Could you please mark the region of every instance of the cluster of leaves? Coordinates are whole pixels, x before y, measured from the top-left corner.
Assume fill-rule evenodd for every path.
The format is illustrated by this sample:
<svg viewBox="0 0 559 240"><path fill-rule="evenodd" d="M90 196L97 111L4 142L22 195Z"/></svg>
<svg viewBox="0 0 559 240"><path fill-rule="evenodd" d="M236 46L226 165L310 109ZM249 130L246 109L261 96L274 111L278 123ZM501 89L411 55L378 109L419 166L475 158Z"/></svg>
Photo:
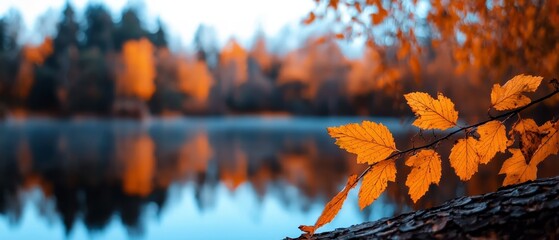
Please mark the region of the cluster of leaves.
<svg viewBox="0 0 559 240"><path fill-rule="evenodd" d="M551 76L559 64L559 45L556 40L559 35L559 2L550 0L534 1L517 0L499 1L476 0L472 1L410 0L399 1L387 0L315 0L316 7L303 22L308 24L335 16L336 24L331 25L338 32L333 35L337 38L345 38L366 37L369 46L396 44L400 47L397 56L407 58L413 65L417 54L421 53L421 45L439 46L444 45L452 50L453 59L457 61L457 71L462 72L470 65L484 68L499 75L521 67L523 71L539 72ZM542 59L543 64L531 60Z"/></svg>
<svg viewBox="0 0 559 240"><path fill-rule="evenodd" d="M506 175L503 185L508 185L536 179L537 173L537 165L549 156L557 153L559 149L559 121L548 121L539 127L533 119L519 117L519 112L552 96L559 93L557 85L554 92L534 101L522 93L536 91L543 78L534 76L518 75L503 85L494 84L491 94L491 108L500 111L510 111L475 124L461 127L458 122L458 114L452 101L440 93L435 100L428 93L416 92L405 94L405 99L417 118L412 124L423 130L441 130L456 129L443 137L425 145L400 151L396 146L393 136L387 127L379 123L364 121L360 124L354 123L337 127L328 128L329 135L336 139L336 144L347 151L356 154L358 163L370 165L360 176L354 175L349 177L344 189L335 196L326 206L320 217L313 226L301 226L300 229L312 235L316 229L331 221L341 208L350 190L362 179L361 187L358 194L358 200L361 210L378 198L387 187L389 181L396 182L396 170L395 160L406 158L405 165L412 168L405 182L411 198L415 203L427 192L431 184L439 184L441 177L441 156L436 152L438 144L456 134L464 132L464 136L457 140L451 151L449 158L450 164L459 178L464 181L469 180L478 170L479 164L488 164L498 152L503 153L507 150L513 155L503 163L500 173ZM518 119L507 133L507 128L504 123L512 117L517 115ZM518 148L514 148L515 139L519 139Z"/></svg>

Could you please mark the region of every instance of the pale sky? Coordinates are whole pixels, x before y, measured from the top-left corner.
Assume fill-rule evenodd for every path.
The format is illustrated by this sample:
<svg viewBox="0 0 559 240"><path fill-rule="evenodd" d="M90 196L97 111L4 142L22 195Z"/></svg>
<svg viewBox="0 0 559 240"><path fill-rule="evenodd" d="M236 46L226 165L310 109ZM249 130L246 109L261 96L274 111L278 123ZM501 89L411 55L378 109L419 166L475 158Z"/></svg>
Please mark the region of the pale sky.
<svg viewBox="0 0 559 240"><path fill-rule="evenodd" d="M106 1L94 0L69 0L80 15L89 2L97 3L102 2L112 11L114 17L118 18L122 9L130 3L136 5L143 2L142 12L148 17L142 21L152 25L159 16L166 27L172 41L179 41L184 45L190 45L196 29L201 23L214 27L221 45L231 37L235 37L246 45L251 43L257 29L263 30L267 36L276 37L286 25L296 28L305 28L300 25L301 20L314 8L314 0L186 0L182 1L170 0L110 0ZM66 0L0 0L0 15L4 15L10 8L17 8L22 15L27 33L22 41L33 42L37 31L47 31L43 29L38 29L37 18L49 11L55 15L53 19L58 20Z"/></svg>

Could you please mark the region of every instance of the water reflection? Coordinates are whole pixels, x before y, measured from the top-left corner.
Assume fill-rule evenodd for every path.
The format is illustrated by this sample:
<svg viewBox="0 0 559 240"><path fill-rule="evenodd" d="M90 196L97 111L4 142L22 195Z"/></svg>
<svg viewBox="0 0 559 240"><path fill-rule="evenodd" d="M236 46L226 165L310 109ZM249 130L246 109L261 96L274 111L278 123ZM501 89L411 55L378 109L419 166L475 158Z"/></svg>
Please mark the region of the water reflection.
<svg viewBox="0 0 559 240"><path fill-rule="evenodd" d="M97 120L72 121L30 120L22 122L4 122L0 127L0 218L8 221L8 230L17 230L29 199L35 196L35 206L46 223L60 220L66 234L71 234L76 225L84 225L88 232L102 232L113 225L116 218L127 232L124 236L145 236L146 230L157 224L145 218L164 219L192 199L201 217L209 210L221 207L221 202L232 194L241 198L232 205L247 205L246 195L256 195L256 205L265 205L266 198L279 202L279 211L289 215L294 211L306 216L263 230L270 236L278 237L297 234L297 224L309 223L317 217L325 201L336 193L349 174L361 171L364 167L355 164L355 157L336 148L324 129L329 126L358 121L357 119L297 119L217 118L204 119L154 120L150 122L105 121ZM495 161L487 166L466 185L459 182L447 164L443 168L443 182L415 206L409 200L404 182L407 171L399 161L398 184L389 185L386 195L365 211L346 212L353 217L338 223L341 227L367 220L377 219L413 209L436 205L457 195L482 193L495 190L503 179L496 175L502 161ZM234 218L215 217L207 221L217 226L232 225L233 230L260 226L255 222L243 223ZM399 146L405 146L412 135L395 120L381 119L394 131ZM556 164L550 167L541 166L539 176L558 174ZM256 215L275 215L269 208L261 207L256 210ZM174 191L186 191L191 197L171 197ZM40 189L40 197L28 193ZM349 205L356 206L356 202L349 199ZM182 216L186 219L197 219L193 216ZM444 152L448 152L448 146L442 146ZM189 222L179 223L188 228ZM165 230L166 225L156 227Z"/></svg>

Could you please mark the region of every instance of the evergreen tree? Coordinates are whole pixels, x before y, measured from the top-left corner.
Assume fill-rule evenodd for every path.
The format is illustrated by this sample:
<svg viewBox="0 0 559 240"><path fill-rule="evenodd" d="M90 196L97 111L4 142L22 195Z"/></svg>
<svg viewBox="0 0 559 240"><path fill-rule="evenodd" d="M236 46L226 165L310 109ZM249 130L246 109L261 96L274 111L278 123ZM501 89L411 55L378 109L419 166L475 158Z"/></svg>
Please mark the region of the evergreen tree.
<svg viewBox="0 0 559 240"><path fill-rule="evenodd" d="M85 15L86 22L85 37L85 48L98 47L102 52L106 52L114 50L113 35L115 28L114 23L110 14L106 8L102 5L89 5L86 10Z"/></svg>

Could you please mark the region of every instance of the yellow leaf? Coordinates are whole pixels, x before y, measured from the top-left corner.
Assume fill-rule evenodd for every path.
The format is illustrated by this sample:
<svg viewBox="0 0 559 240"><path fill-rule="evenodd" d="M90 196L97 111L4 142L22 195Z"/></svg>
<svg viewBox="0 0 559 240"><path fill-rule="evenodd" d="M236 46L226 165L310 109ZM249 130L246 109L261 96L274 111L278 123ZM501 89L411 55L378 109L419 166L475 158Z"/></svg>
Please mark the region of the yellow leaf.
<svg viewBox="0 0 559 240"><path fill-rule="evenodd" d="M441 177L441 160L439 154L434 151L435 150L422 150L415 155L407 159L405 164L412 167L412 169L406 180L406 184L409 188L409 194L413 201L416 202L426 193L431 183L434 183L438 185Z"/></svg>
<svg viewBox="0 0 559 240"><path fill-rule="evenodd" d="M484 124L477 129L478 134L480 135L480 139L476 145L476 150L480 157L480 163L486 164L495 156L497 152L505 152L507 145L508 140L506 134L506 127L500 122L495 120Z"/></svg>
<svg viewBox="0 0 559 240"><path fill-rule="evenodd" d="M456 126L456 122L458 118L458 113L454 108L454 103L448 98L439 93L437 100L433 99L429 94L420 92L412 92L404 95L409 106L418 118L414 121L413 125L425 130L430 129L437 129L444 130Z"/></svg>
<svg viewBox="0 0 559 240"><path fill-rule="evenodd" d="M358 179L357 175L353 175L349 177L347 182L343 190L339 192L336 196L327 203L319 218L317 220L313 226L302 225L298 227L302 231L306 232L312 236L317 229L333 220L333 219L337 214L343 205L344 201L345 201L350 190L355 186Z"/></svg>
<svg viewBox="0 0 559 240"><path fill-rule="evenodd" d="M506 174L503 184L503 186L520 183L530 180L536 179L537 173L537 168L531 164L526 164L524 156L519 149L508 149L513 155L503 163L502 167L499 174Z"/></svg>
<svg viewBox="0 0 559 240"><path fill-rule="evenodd" d="M510 80L501 87L499 84L495 84L492 89L491 95L491 99L492 107L500 111L513 109L524 106L530 103L532 101L527 97L521 94L524 92L534 92L538 87L544 77L525 75L520 74L516 76Z"/></svg>
<svg viewBox="0 0 559 240"><path fill-rule="evenodd" d="M363 121L361 125L354 123L336 127L329 127L328 132L332 138L336 138L336 144L341 148L346 150L351 153L357 154L357 162L372 164L385 160L390 154L397 150L395 145L394 138L386 126L368 121Z"/></svg>
<svg viewBox="0 0 559 240"><path fill-rule="evenodd" d="M359 205L361 209L365 208L378 198L385 189L386 189L388 181L394 182L396 177L396 169L395 164L393 160L387 160L378 163L374 165L370 171L364 176L359 193L358 197L359 201Z"/></svg>
<svg viewBox="0 0 559 240"><path fill-rule="evenodd" d="M553 154L557 154L559 149L559 122L555 122L554 126L546 129L550 122L548 122L542 126L544 130L547 130L548 133L541 139L541 143L535 151L531 159L530 164L535 167L549 156Z"/></svg>
<svg viewBox="0 0 559 240"><path fill-rule="evenodd" d="M454 145L452 149L449 157L451 165L461 180L465 181L470 179L472 175L478 171L479 160L479 156L476 151L477 140L472 137L469 137L465 139L461 139Z"/></svg>

